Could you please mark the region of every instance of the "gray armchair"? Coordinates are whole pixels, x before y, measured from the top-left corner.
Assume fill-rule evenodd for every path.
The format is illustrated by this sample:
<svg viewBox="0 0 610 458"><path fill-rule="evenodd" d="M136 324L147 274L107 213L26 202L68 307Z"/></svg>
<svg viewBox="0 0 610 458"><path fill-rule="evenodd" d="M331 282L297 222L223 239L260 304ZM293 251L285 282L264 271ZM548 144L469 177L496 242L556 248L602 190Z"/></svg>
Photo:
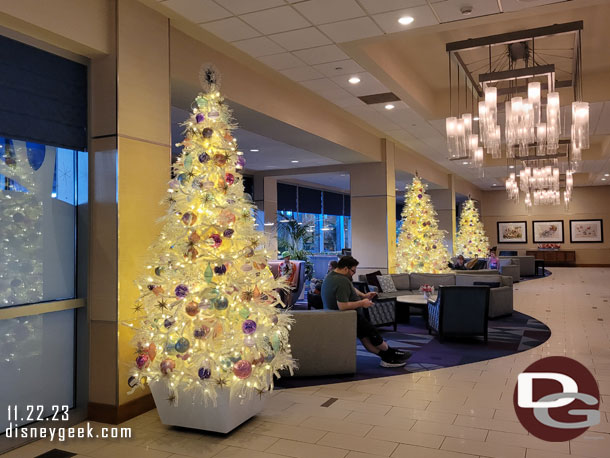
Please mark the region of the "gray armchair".
<svg viewBox="0 0 610 458"><path fill-rule="evenodd" d="M291 312L295 321L291 328L289 335L289 342L291 346L292 355L297 362L298 367L294 372L294 376L312 376L346 374L352 374L356 372L356 311L331 311L327 310L305 311L295 310ZM288 376L288 372L283 372L282 376Z"/></svg>
<svg viewBox="0 0 610 458"><path fill-rule="evenodd" d="M441 286L438 290L437 301L428 303L429 325L429 333L435 331L438 335L440 340L447 336L459 336L482 335L487 343L488 337L488 316L490 288L485 286Z"/></svg>

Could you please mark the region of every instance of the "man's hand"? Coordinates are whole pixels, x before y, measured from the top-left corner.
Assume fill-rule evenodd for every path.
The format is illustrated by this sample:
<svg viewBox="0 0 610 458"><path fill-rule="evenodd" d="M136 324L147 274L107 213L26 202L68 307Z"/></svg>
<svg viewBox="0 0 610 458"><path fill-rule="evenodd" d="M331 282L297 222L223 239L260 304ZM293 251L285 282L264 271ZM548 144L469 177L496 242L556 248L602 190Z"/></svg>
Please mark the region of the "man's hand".
<svg viewBox="0 0 610 458"><path fill-rule="evenodd" d="M362 307L364 308L368 308L372 306L374 304L370 299L366 298L360 301Z"/></svg>
<svg viewBox="0 0 610 458"><path fill-rule="evenodd" d="M377 296L377 293L375 292L369 292L364 295L364 297L367 299L372 299Z"/></svg>

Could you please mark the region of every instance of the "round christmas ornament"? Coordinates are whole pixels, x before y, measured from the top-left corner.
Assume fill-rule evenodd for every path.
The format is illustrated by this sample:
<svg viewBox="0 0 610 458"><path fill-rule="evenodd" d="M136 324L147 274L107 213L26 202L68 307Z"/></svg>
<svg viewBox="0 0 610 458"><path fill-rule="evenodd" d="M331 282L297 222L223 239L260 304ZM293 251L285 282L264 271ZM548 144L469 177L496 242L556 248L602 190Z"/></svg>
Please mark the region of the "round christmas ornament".
<svg viewBox="0 0 610 458"><path fill-rule="evenodd" d="M213 160L214 158L214 163L218 166L222 166L226 165L227 159L227 157L223 154L215 154Z"/></svg>
<svg viewBox="0 0 610 458"><path fill-rule="evenodd" d="M233 368L233 372L237 377L241 379L245 379L249 377L252 371L252 366L250 362L245 360L240 360L234 364Z"/></svg>
<svg viewBox="0 0 610 458"><path fill-rule="evenodd" d="M198 374L199 378L203 380L208 379L211 377L211 371L209 368L205 367L200 367L198 371Z"/></svg>
<svg viewBox="0 0 610 458"><path fill-rule="evenodd" d="M174 361L170 359L165 359L165 360L161 362L160 367L163 374L167 375L168 373L173 371L176 365Z"/></svg>
<svg viewBox="0 0 610 458"><path fill-rule="evenodd" d="M164 290L162 286L158 285L157 285L153 287L152 292L157 296L158 296L164 293Z"/></svg>
<svg viewBox="0 0 610 458"><path fill-rule="evenodd" d="M202 339L206 337L209 334L210 330L207 326L203 325L194 330L194 337L198 339Z"/></svg>
<svg viewBox="0 0 610 458"><path fill-rule="evenodd" d="M278 318L277 315L272 315L271 320L271 321L275 326L278 322Z"/></svg>
<svg viewBox="0 0 610 458"><path fill-rule="evenodd" d="M208 114L208 118L211 120L218 120L220 116L220 114L218 111L214 110L215 111L210 111Z"/></svg>
<svg viewBox="0 0 610 458"><path fill-rule="evenodd" d="M236 164L238 167L243 168L245 165L246 161L244 157L243 156L239 156L237 159Z"/></svg>
<svg viewBox="0 0 610 458"><path fill-rule="evenodd" d="M227 238L231 238L234 233L234 230L232 229L227 229L223 231L223 236Z"/></svg>
<svg viewBox="0 0 610 458"><path fill-rule="evenodd" d="M201 238L197 232L195 231L193 231L189 236L189 241L193 243L197 243Z"/></svg>
<svg viewBox="0 0 610 458"><path fill-rule="evenodd" d="M203 122L205 118L205 117L202 113L198 113L196 116L196 122L199 123Z"/></svg>
<svg viewBox="0 0 610 458"><path fill-rule="evenodd" d="M220 235L218 234L213 234L208 238L208 242L212 247L217 248L222 244L222 239Z"/></svg>
<svg viewBox="0 0 610 458"><path fill-rule="evenodd" d="M202 134L204 138L211 138L214 132L212 128L207 127L202 130Z"/></svg>
<svg viewBox="0 0 610 458"><path fill-rule="evenodd" d="M255 345L256 343L254 338L250 335L246 335L244 338L244 345L248 347L251 347Z"/></svg>
<svg viewBox="0 0 610 458"><path fill-rule="evenodd" d="M208 162L210 158L208 154L204 152L203 152L199 154L198 159L202 164Z"/></svg>
<svg viewBox="0 0 610 458"><path fill-rule="evenodd" d="M235 181L235 177L234 175L230 173L226 173L225 176L225 180L227 184L232 185L233 185Z"/></svg>
<svg viewBox="0 0 610 458"><path fill-rule="evenodd" d="M226 273L227 269L226 265L222 264L222 265L214 267L214 273L218 275L222 275Z"/></svg>
<svg viewBox="0 0 610 458"><path fill-rule="evenodd" d="M189 291L189 289L186 285L182 284L179 284L175 289L175 295L180 298L183 298L187 296Z"/></svg>
<svg viewBox="0 0 610 458"><path fill-rule="evenodd" d="M203 108L207 106L207 102L208 103L206 98L200 95L196 97L196 102L199 108Z"/></svg>
<svg viewBox="0 0 610 458"><path fill-rule="evenodd" d="M194 225L197 220L197 216L195 213L191 212L187 212L185 213L184 213L181 219L184 224L188 226L190 226Z"/></svg>
<svg viewBox="0 0 610 458"><path fill-rule="evenodd" d="M167 330L168 329L174 324L174 321L171 319L168 318L164 320L164 326Z"/></svg>
<svg viewBox="0 0 610 458"><path fill-rule="evenodd" d="M254 333L256 331L257 325L255 321L251 320L245 320L242 324L242 330L245 334L249 335Z"/></svg>
<svg viewBox="0 0 610 458"><path fill-rule="evenodd" d="M214 307L218 310L225 310L228 306L229 302L227 298L223 296L224 297L220 297L213 300Z"/></svg>
<svg viewBox="0 0 610 458"><path fill-rule="evenodd" d="M169 181L169 188L173 190L175 190L179 188L180 186L180 182L176 179Z"/></svg>
<svg viewBox="0 0 610 458"><path fill-rule="evenodd" d="M199 310L199 307L197 303L193 301L192 301L187 304L185 308L185 312L190 316L192 317L198 314Z"/></svg>
<svg viewBox="0 0 610 458"><path fill-rule="evenodd" d="M136 364L139 370L149 366L149 356L146 354L141 354L143 355L139 355L136 359Z"/></svg>
<svg viewBox="0 0 610 458"><path fill-rule="evenodd" d="M243 307L245 308L240 309L239 314L241 318L246 319L249 317L250 313L250 312L247 308Z"/></svg>
<svg viewBox="0 0 610 458"><path fill-rule="evenodd" d="M163 272L163 268L159 266L155 268L155 273L157 276L161 276L162 272Z"/></svg>
<svg viewBox="0 0 610 458"><path fill-rule="evenodd" d="M189 340L183 337L182 337L176 342L175 347L176 351L180 353L184 353L185 352L189 349L190 345L190 344Z"/></svg>

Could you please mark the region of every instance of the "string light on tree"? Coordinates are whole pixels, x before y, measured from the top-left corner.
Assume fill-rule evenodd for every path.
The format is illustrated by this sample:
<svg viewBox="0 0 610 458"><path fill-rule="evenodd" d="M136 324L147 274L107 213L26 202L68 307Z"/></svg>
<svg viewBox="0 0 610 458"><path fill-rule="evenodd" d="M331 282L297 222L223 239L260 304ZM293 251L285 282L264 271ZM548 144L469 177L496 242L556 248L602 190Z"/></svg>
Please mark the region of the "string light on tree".
<svg viewBox="0 0 610 458"><path fill-rule="evenodd" d="M463 204L458 226L458 231L456 237L456 246L454 252L462 255L466 258L485 257L489 250L489 243L478 211L473 200L469 198Z"/></svg>
<svg viewBox="0 0 610 458"><path fill-rule="evenodd" d="M420 272L429 273L442 273L448 271L449 254L444 244L444 237L445 231L438 229L437 214L433 207L430 197L426 192L426 186L416 174L411 185L407 187L404 206L402 212L402 225L397 244L397 272L402 273Z"/></svg>
<svg viewBox="0 0 610 458"><path fill-rule="evenodd" d="M150 259L145 273L137 282L140 294L135 307L136 319L129 324L137 329L134 340L137 353L128 384L135 389L143 379L165 382L176 401L180 390L197 390L204 401L214 401L220 389L231 389L231 394L243 399L273 389L273 374L279 376L279 369L294 367L288 337L292 317L275 306L281 303L278 290L286 286L281 280L275 280L267 265L268 254L262 245L264 234L255 230L254 203L245 195L240 171L244 165L244 160L231 133L235 127L229 110L219 90L219 73L209 64L199 75L205 90L196 97L190 118L186 122L182 153L174 166L174 178L169 183L166 202L168 208L160 235L150 248Z"/></svg>

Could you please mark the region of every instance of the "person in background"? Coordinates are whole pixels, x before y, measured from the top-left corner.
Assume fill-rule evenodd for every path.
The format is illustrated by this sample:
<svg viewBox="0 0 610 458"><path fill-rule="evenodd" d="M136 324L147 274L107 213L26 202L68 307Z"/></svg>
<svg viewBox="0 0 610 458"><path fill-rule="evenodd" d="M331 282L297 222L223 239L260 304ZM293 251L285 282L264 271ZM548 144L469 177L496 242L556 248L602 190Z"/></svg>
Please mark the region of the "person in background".
<svg viewBox="0 0 610 458"><path fill-rule="evenodd" d="M489 252L488 266L486 266L490 269L498 269L498 259L496 255L497 247L492 247Z"/></svg>
<svg viewBox="0 0 610 458"><path fill-rule="evenodd" d="M337 260L331 260L328 265L327 274L331 272L332 271L337 268L338 262Z"/></svg>
<svg viewBox="0 0 610 458"><path fill-rule="evenodd" d="M464 255L459 254L454 265L450 263L449 267L454 270L466 270Z"/></svg>
<svg viewBox="0 0 610 458"><path fill-rule="evenodd" d="M296 264L291 261L291 256L288 251L284 251L281 256L283 260L279 267L279 277L285 279L288 285L289 289L287 290L284 289L280 290L280 296L283 303L287 306L291 306L292 295L296 287Z"/></svg>
<svg viewBox="0 0 610 458"><path fill-rule="evenodd" d="M328 310L357 310L357 336L368 351L379 356L381 360L380 365L384 367L400 367L405 365L410 353L395 349L389 347L378 332L374 325L364 315L363 310L373 305L372 300L377 293L363 293L355 289L351 280L357 269L358 261L350 256L344 256L339 260L335 269L327 274L323 282L321 292L324 308Z"/></svg>

